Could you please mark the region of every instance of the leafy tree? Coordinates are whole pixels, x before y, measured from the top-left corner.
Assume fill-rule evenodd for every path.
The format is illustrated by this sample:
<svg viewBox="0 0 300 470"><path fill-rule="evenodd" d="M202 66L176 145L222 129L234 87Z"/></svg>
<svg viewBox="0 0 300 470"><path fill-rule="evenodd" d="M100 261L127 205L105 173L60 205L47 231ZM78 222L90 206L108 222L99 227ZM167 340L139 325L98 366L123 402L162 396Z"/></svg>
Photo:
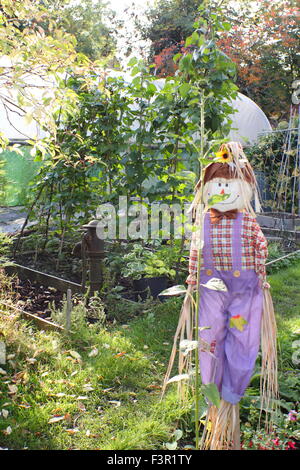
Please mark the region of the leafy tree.
<svg viewBox="0 0 300 470"><path fill-rule="evenodd" d="M84 0L74 3L69 0L43 0L41 3L51 12L51 16L56 19L56 23L57 27L76 38L75 50L87 56L92 60L110 59L115 51L115 42L112 26L115 14L107 5L106 1L100 0Z"/></svg>
<svg viewBox="0 0 300 470"><path fill-rule="evenodd" d="M275 120L288 117L291 102L292 84L297 77L299 66L299 30L297 1L291 0L275 0L271 2L264 0L259 2L239 0L237 2L225 1L220 1L218 11L214 12L216 1L204 2L211 9L213 21L222 20L231 24L231 28L226 29L216 34L217 46L233 60L237 66L237 81L240 91L260 105L267 115ZM185 52L185 40L193 26L194 20L199 18L200 14L194 1L187 1L186 6L189 10L189 15L185 15L184 10L180 13L179 2L174 0L160 0L155 8L149 10L148 15L149 26L142 29L145 38L149 38L152 42L151 52L149 60L154 62L156 66L156 74L164 77L174 75L177 69L172 57L179 52Z"/></svg>
<svg viewBox="0 0 300 470"><path fill-rule="evenodd" d="M7 113L15 113L24 117L28 123L35 120L53 136L56 136L56 121L58 115L62 121L68 114L73 112L77 98L75 92L66 86L66 78L68 73L87 75L87 71L91 68L90 61L83 55L78 54L75 49L76 39L57 27L54 19L46 8L29 0L17 1L4 0L1 5L2 11L0 15L0 52L2 59L1 63L0 84L3 89L7 89L11 93L2 93L0 99ZM8 143L1 139L1 143L4 147ZM34 142L39 148L40 142ZM45 30L41 25L46 25Z"/></svg>
<svg viewBox="0 0 300 470"><path fill-rule="evenodd" d="M238 7L230 7L230 3L224 8L224 12L230 20L232 27L228 32L224 32L218 41L218 45L238 66L238 76L237 83L241 91L258 103L267 114L276 119L288 116L291 102L292 82L296 79L299 72L299 24L297 20L299 9L293 0L278 0L271 2L264 0L258 2L250 2L240 1Z"/></svg>
<svg viewBox="0 0 300 470"><path fill-rule="evenodd" d="M170 49L174 54L179 51L178 45L182 44L189 35L191 35L194 29L193 25L198 13L197 9L202 2L201 0L158 0L153 7L149 8L146 12L147 23L141 21L137 21L137 26L141 30L143 39L150 39L151 43L149 62L153 61L154 57L160 54L163 50Z"/></svg>
<svg viewBox="0 0 300 470"><path fill-rule="evenodd" d="M174 57L178 73L166 80L162 88L155 84L156 78L149 67L134 58L129 65L132 79L129 84L120 79L108 78L98 63L92 63L85 55L76 53L74 37L57 28L50 12L41 7L34 9L31 0L24 0L19 9L8 1L5 5L7 16L0 31L0 46L12 62L12 67L3 70L2 78L6 86L13 87L17 93L14 105L27 116L38 120L49 132L49 138L35 142L36 159L42 160L41 170L31 193L30 209L40 216L39 231L43 249L46 245L49 236L58 236L60 241L60 254L67 233L71 233L78 224L78 214L86 220L94 213L98 203L116 200L120 194L152 200L163 199L177 201L192 195L193 186L199 176L199 134L218 145L220 138L224 138L229 123L225 124L225 120L232 111L231 106L224 99L235 96L237 88L234 84L235 67L231 60L216 47L215 34L228 28L228 23L214 20L210 9L204 8L195 26L196 30L186 39L184 52ZM32 100L24 76L25 72L54 79L57 85L52 94L47 94L44 88L39 100ZM31 23L22 29L19 24L29 19Z"/></svg>

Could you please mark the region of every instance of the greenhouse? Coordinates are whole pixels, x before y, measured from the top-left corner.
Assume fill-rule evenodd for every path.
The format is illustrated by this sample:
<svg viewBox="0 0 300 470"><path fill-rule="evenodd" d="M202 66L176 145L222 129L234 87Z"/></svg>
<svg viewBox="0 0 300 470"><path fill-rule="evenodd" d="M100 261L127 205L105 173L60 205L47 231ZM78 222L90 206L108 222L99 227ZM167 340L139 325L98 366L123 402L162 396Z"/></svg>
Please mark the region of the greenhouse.
<svg viewBox="0 0 300 470"><path fill-rule="evenodd" d="M1 155L3 188L6 190L1 193L0 205L5 206L11 206L22 205L25 201L29 183L38 170L40 164L34 159L29 142L44 138L48 135L33 118L28 119L28 115L21 116L17 108L9 107L2 102L0 105L1 131L17 151L8 149L3 151ZM271 125L263 111L250 99L239 92L237 96L230 104L235 112L227 117L232 120L231 128L227 136L230 140L238 141L247 146L256 143L260 135L271 130ZM53 94L53 86L49 86L50 80L42 79L32 74L25 77L32 100L38 100L42 89L47 96ZM116 72L109 70L107 76L122 77L127 83L134 79L127 73ZM159 79L153 82L157 89L163 89L166 80ZM0 89L1 95L10 98L10 89ZM133 131L139 126L138 122L134 122L132 127Z"/></svg>

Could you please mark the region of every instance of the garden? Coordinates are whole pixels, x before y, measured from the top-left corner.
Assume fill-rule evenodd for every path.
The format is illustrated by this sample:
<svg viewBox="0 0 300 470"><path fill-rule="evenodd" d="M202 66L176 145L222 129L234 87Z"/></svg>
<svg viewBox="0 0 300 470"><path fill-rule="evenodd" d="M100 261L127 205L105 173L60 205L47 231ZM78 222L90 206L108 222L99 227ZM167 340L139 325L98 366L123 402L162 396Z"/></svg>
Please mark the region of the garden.
<svg viewBox="0 0 300 470"><path fill-rule="evenodd" d="M17 114L18 138L0 132L0 449L17 450L147 450L190 451L199 449L199 435L206 425L208 400L218 407L220 398L215 388L199 384L196 374L183 397L179 398L178 386L183 379L178 373L177 355L165 393L163 387L187 285L191 237L194 232L191 210L195 185L223 142L228 142L235 112L234 103L241 91L258 100L272 121L273 131L257 136L255 142L244 141L245 153L257 175L264 214L280 218L282 226L267 233L268 243L267 273L277 321L278 393L271 431L266 428L269 409L261 409L262 353L258 354L251 380L240 403L240 450L300 450L299 406L300 398L299 362L300 244L299 231L300 124L298 107L293 101L290 108L270 113L277 105L276 94L288 103L291 81L295 80L293 2L282 2L268 7L269 18L283 49L276 71L286 68L286 81L269 95L265 85L264 67L274 67L278 57L269 43L261 50L261 83L258 79L258 63L252 65L255 78L242 74L244 63L228 52L229 40L234 40L240 20L226 2L187 2L183 24L174 24L177 2L160 1L161 19L169 12L167 27L160 32L155 9L147 11L151 27L138 26L141 37L152 41L148 57L129 55L125 68L112 41L112 31L104 20L106 14L101 0L97 4L101 24L91 17L91 6L87 0L81 5L55 8L55 2L1 2L0 51L6 60L1 68L1 101L8 124ZM5 213L13 208L25 216L13 218L18 228L7 229ZM291 72L281 43L289 37ZM213 196L210 206L225 198ZM80 35L83 26L90 41ZM95 43L95 30L103 42ZM284 3L285 17L278 13ZM37 125L39 137L31 131ZM114 18L116 31L121 27ZM293 229L283 226L293 223ZM287 18L292 18L288 29Z"/></svg>

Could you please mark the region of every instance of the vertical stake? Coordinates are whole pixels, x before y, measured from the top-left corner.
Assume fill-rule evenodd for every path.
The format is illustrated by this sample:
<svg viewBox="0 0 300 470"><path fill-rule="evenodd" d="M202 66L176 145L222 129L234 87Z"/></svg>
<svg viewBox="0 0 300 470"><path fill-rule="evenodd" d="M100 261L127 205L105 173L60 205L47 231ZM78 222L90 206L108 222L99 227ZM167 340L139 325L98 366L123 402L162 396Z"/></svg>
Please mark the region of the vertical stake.
<svg viewBox="0 0 300 470"><path fill-rule="evenodd" d="M72 306L71 293L72 295L71 289L67 289L67 297L66 314L66 329L69 333L70 330L71 324L71 316Z"/></svg>
<svg viewBox="0 0 300 470"><path fill-rule="evenodd" d="M239 404L238 402L235 406L234 404L236 415L235 426L233 436L233 450L241 450L240 433L240 421Z"/></svg>

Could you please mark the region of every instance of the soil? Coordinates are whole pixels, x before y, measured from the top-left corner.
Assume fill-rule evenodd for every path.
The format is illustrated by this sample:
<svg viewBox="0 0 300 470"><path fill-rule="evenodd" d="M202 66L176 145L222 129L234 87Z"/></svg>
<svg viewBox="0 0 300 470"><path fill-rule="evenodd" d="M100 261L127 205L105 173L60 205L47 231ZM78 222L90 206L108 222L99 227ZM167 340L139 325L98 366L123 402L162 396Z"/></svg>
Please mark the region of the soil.
<svg viewBox="0 0 300 470"><path fill-rule="evenodd" d="M77 283L81 283L82 279L81 270L81 260L70 255L60 262L57 267L57 257L53 254L49 252L39 254L35 262L32 254L17 254L12 261L16 263L38 271L59 277Z"/></svg>
<svg viewBox="0 0 300 470"><path fill-rule="evenodd" d="M16 306L27 312L49 321L53 321L51 317L51 309L61 309L66 296L64 292L60 291L53 287L45 285L41 285L40 282L35 282L28 279L20 279L13 277L11 285L12 290L14 293L14 301ZM18 263L38 270L42 272L46 272L72 281L81 283L81 279L79 275L78 277L67 276L65 271L61 272L57 272L52 265L49 270L49 264L47 265L48 269L45 269L45 259L39 260L34 264L25 262L24 257L19 257L13 261ZM135 295L132 291L131 281L128 279L119 279L118 284L123 286L124 290L121 295L126 299L135 300ZM76 302L76 295L73 295L71 300ZM88 321L93 320L92 315L91 318L87 317ZM89 313L89 309L87 304L86 306Z"/></svg>
<svg viewBox="0 0 300 470"><path fill-rule="evenodd" d="M16 306L29 313L31 313L40 317L51 321L51 310L50 306L57 308L61 308L64 295L63 293L56 290L55 288L42 286L38 283L27 280L14 279L12 282L12 287L16 294L15 301L16 299Z"/></svg>

